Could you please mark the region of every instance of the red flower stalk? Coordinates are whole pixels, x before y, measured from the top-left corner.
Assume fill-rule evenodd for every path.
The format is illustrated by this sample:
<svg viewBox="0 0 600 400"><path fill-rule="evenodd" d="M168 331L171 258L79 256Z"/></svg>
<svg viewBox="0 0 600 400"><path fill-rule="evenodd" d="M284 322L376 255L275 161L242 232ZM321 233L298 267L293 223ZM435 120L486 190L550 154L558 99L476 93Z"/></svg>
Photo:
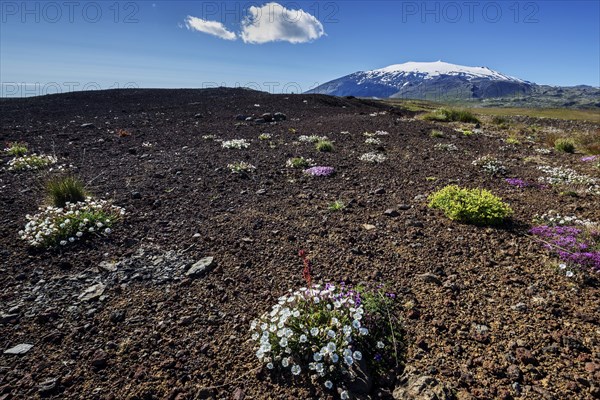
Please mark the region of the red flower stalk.
<svg viewBox="0 0 600 400"><path fill-rule="evenodd" d="M305 252L304 250L300 250L298 254L302 259L304 264L303 275L304 280L306 281L309 289L311 289L311 284L312 280L311 275L311 264L307 257Z"/></svg>

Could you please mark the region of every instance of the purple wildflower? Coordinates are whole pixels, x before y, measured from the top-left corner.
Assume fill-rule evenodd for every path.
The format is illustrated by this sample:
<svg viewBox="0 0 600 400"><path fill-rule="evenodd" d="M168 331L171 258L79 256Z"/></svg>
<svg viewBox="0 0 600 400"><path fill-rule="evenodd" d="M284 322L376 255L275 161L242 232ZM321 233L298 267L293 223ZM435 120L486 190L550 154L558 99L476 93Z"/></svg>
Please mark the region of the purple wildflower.
<svg viewBox="0 0 600 400"><path fill-rule="evenodd" d="M590 162L595 160L599 157L597 156L586 156L579 159L583 162Z"/></svg>
<svg viewBox="0 0 600 400"><path fill-rule="evenodd" d="M332 175L335 171L336 170L332 167L324 166L315 166L304 170L304 173L309 175L316 176L327 176Z"/></svg>
<svg viewBox="0 0 600 400"><path fill-rule="evenodd" d="M515 178L506 178L505 181L509 184L520 188L524 188L531 185L528 184L528 183L521 179Z"/></svg>

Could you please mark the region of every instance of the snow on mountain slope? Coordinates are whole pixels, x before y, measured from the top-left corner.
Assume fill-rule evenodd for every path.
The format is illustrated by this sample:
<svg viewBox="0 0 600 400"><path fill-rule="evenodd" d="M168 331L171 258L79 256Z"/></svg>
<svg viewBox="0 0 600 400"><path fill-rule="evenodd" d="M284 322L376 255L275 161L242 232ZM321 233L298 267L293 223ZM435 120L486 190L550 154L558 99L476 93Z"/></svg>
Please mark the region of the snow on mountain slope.
<svg viewBox="0 0 600 400"><path fill-rule="evenodd" d="M485 67L473 67L457 65L438 61L436 62L409 62L402 64L397 64L374 70L357 72L331 81L317 87L309 92L343 96L350 95L366 97L396 97L441 100L503 97L527 94L531 91L533 84L529 82L503 74Z"/></svg>
<svg viewBox="0 0 600 400"><path fill-rule="evenodd" d="M464 66L448 63L441 61L435 62L409 62L402 64L395 64L379 69L364 72L367 77L372 77L386 75L412 74L419 75L424 75L426 79L432 79L437 76L444 75L461 75L481 78L485 78L521 82L525 81L502 74L485 67L472 67Z"/></svg>

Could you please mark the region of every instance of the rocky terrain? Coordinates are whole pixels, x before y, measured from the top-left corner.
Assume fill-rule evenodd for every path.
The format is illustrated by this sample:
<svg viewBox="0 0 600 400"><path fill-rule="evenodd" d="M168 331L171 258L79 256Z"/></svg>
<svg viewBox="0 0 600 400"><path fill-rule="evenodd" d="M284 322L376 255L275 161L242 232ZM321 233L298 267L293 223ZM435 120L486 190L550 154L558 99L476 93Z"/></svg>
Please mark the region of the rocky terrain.
<svg viewBox="0 0 600 400"><path fill-rule="evenodd" d="M33 249L17 237L27 220L45 200L43 182L57 171L0 171L0 399L330 399L332 394L301 379L265 370L257 361L248 334L250 321L269 309L279 296L303 285L298 249L304 249L313 263L313 280L323 282L382 282L396 294L406 338L405 367L387 387L373 387L370 399L589 399L600 398L600 303L598 277L580 270L571 278L557 270L558 260L528 234L534 216L550 210L600 222L598 195L561 196L555 188L517 188L471 164L476 158L492 153L506 165L511 176L535 182L541 176L537 165L567 166L597 178L599 171L576 154L536 152L540 143L507 144L501 134L485 124L468 136L456 131L458 125L421 121L413 115L370 101L315 95L273 95L241 89L200 90L109 90L0 101L0 141L26 141L32 150L57 156L64 168L82 178L91 192L126 209L125 217L111 235L50 250ZM516 213L508 223L492 228L456 223L426 205L428 194L450 183L488 189L510 204ZM337 170L332 177L311 177L285 166L287 159L301 155ZM359 161L360 155L374 150L362 133L385 131L377 150L388 157L381 164ZM299 135L326 135L334 144L334 152L317 152L312 144L297 141ZM252 163L257 169L248 174L232 174L226 165L238 161ZM247 139L248 149L225 149L219 140ZM337 199L347 206L336 213L327 207ZM456 151L441 150L440 143L457 147ZM433 128L442 132L444 137L431 137ZM276 112L285 114L277 121L271 120ZM3 166L11 158L1 155Z"/></svg>

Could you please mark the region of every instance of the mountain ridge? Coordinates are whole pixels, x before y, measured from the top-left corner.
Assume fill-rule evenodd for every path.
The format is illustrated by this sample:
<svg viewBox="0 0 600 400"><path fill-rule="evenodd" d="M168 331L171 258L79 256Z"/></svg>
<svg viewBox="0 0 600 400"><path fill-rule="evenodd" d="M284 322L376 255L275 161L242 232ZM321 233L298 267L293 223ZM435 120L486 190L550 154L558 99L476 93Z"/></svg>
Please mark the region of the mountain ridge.
<svg viewBox="0 0 600 400"><path fill-rule="evenodd" d="M415 99L441 101L477 101L484 102L493 99L506 99L532 102L537 105L600 107L600 89L584 85L569 87L543 85L507 75L486 67L470 67L438 61L434 62L417 62L411 61L401 64L393 64L382 68L355 72L330 81L306 92L339 96Z"/></svg>

